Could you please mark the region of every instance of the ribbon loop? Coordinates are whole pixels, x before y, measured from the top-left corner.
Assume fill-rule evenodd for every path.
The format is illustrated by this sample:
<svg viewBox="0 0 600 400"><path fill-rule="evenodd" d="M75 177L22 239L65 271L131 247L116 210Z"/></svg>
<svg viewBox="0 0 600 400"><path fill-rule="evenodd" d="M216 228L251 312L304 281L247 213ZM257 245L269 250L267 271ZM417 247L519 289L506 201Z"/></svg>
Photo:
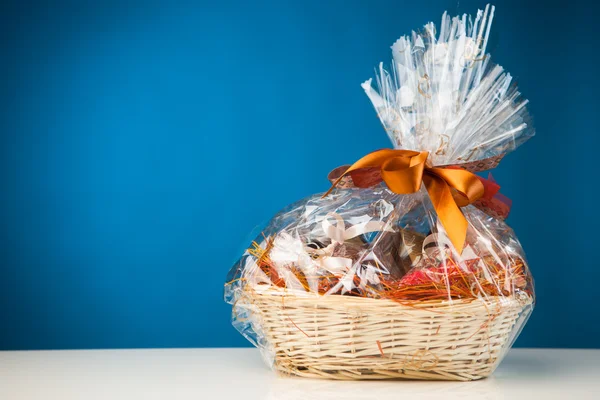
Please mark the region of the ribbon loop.
<svg viewBox="0 0 600 400"><path fill-rule="evenodd" d="M368 154L349 167L333 184L329 190L323 197L327 196L347 175L364 168L378 168L382 179L393 193L406 194L417 193L423 182L441 223L459 254L462 252L467 233L468 223L460 208L476 201L485 196L486 188L478 176L464 169L448 167L431 167L427 165L428 152L419 152L407 150L382 149Z"/></svg>
<svg viewBox="0 0 600 400"><path fill-rule="evenodd" d="M425 162L427 158L427 152L423 152L411 157L407 157L399 156L391 158L384 162L381 168L381 174L382 178L393 192L400 194L408 194L417 192L420 188L425 167Z"/></svg>
<svg viewBox="0 0 600 400"><path fill-rule="evenodd" d="M482 196L482 192L484 188L478 176L468 171L461 169L439 168L429 168L427 172L441 178L460 195L458 198L455 196L456 203L461 207L472 203ZM461 196L465 199L462 205L459 200Z"/></svg>

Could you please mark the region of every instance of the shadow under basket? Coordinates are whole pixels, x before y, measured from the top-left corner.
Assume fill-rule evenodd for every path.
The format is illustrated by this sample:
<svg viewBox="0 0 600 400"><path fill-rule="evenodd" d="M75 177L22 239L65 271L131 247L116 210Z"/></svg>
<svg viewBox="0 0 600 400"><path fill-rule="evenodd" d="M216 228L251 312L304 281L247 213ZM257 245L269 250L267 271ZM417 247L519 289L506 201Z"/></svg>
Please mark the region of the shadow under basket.
<svg viewBox="0 0 600 400"><path fill-rule="evenodd" d="M406 304L390 300L335 295L321 296L270 288L264 291L246 290L245 297L254 312L255 329L263 334L268 349L274 355L274 367L279 373L303 377L351 380L366 379L410 379L467 381L485 378L493 372L527 319L532 308L532 299L523 293L520 297L491 297L484 300L478 299L443 301L412 301Z"/></svg>

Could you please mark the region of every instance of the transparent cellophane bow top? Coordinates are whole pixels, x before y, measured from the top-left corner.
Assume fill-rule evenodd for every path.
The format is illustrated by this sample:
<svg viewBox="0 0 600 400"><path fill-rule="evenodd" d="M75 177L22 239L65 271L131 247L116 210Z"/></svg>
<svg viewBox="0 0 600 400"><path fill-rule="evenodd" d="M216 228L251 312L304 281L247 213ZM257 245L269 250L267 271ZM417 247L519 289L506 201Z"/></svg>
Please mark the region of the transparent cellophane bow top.
<svg viewBox="0 0 600 400"><path fill-rule="evenodd" d="M382 183L369 188L349 187L337 188L326 197L319 193L286 207L269 222L230 271L225 287L225 298L232 306L232 324L261 351L268 364L281 373L308 377L342 379L374 379L391 378L473 380L490 375L519 334L534 305L533 281L521 245L503 219L510 204L504 197L460 208L469 223L464 247L460 254L450 241L424 188L413 194L394 194ZM488 6L473 18L465 16L451 18L444 14L437 30L431 22L421 31L399 39L392 47L394 61L388 72L380 66L375 90L368 80L363 86L396 148L429 152L428 164L435 166L465 166L476 171L495 164L506 154L533 135L524 101L502 67L492 64L486 49L494 8Z"/></svg>

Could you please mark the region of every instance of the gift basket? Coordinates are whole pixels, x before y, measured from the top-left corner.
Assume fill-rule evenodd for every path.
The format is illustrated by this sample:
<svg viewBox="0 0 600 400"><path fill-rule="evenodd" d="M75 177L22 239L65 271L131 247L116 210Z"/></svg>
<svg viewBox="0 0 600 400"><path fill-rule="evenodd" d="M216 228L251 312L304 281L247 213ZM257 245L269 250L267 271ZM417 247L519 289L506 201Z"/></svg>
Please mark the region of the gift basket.
<svg viewBox="0 0 600 400"><path fill-rule="evenodd" d="M225 287L225 298L233 307L232 324L261 350L268 363L280 373L305 377L341 379L416 379L473 380L489 376L512 344L532 311L534 300L533 283L520 242L504 221L512 205L490 175L486 180L475 173L494 168L503 157L534 134L525 105L510 75L500 66L492 63L486 49L495 7L488 6L473 18L465 15L451 18L444 13L439 28L429 22L423 30L401 38L392 46L393 62L388 70L378 67L375 89L370 80L362 84L395 148L369 153L351 165L337 168L328 175L333 185L327 193L310 196L281 210L258 236L229 273Z"/></svg>

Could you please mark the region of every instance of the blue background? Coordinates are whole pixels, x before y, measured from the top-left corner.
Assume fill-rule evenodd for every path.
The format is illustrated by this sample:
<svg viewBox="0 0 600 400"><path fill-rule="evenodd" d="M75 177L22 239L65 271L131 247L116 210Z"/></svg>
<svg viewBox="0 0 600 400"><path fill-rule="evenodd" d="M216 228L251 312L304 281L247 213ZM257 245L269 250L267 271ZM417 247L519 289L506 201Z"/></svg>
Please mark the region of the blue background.
<svg viewBox="0 0 600 400"><path fill-rule="evenodd" d="M248 243L250 231L287 204L328 187L326 175L330 169L390 143L359 84L371 76L378 61L390 61L390 46L397 37L432 20L438 23L443 11L475 13L484 1L349 1L246 2L242 0L192 3L154 2L24 2L4 3L1 11L0 153L0 349L242 346L249 345L230 325L230 307L222 301L222 284L231 265ZM537 136L505 159L494 175L515 204L509 221L525 247L537 284L538 305L516 345L543 347L600 347L597 296L600 273L598 257L597 169L599 157L597 7L586 0L564 2L498 1L492 37L493 58L515 75L535 118Z"/></svg>

